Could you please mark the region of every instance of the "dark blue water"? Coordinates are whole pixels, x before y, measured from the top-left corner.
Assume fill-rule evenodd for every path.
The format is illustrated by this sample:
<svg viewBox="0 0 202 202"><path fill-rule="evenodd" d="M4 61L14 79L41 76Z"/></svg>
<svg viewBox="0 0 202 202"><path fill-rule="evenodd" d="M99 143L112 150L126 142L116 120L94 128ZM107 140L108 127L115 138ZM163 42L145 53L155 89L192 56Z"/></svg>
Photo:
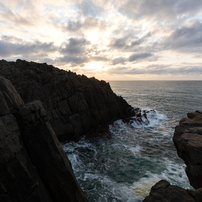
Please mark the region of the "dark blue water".
<svg viewBox="0 0 202 202"><path fill-rule="evenodd" d="M202 81L111 81L110 84L114 92L123 97L134 107L139 107L142 109L154 109L157 113L149 112L149 125L140 125L134 121L132 124L127 124L119 120L110 126L111 137L95 138L88 140L82 140L77 143L73 142L63 145L63 147L71 161L77 178L87 197L90 202L139 202L148 194L151 186L163 178L173 184L186 188L191 188L184 170L185 166L182 160L178 158L172 139L174 128L178 123L181 118L186 117L186 113L197 110L202 110Z"/></svg>

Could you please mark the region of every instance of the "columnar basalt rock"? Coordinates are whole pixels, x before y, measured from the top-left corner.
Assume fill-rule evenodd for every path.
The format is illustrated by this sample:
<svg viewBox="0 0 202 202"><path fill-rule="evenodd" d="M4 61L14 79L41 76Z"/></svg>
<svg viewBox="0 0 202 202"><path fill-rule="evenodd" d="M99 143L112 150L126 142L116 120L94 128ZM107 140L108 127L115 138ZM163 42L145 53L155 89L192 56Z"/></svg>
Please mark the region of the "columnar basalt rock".
<svg viewBox="0 0 202 202"><path fill-rule="evenodd" d="M7 62L3 59L0 63L0 74L11 81L18 92L26 104L27 103L36 100L41 100L49 118L50 118L50 122L56 134L60 141L78 140L83 135L89 135L98 133L109 124L118 119L131 117L136 115L136 111L121 97L116 95L111 89L110 85L104 81L99 81L94 78L88 78L83 75L77 75L73 72L61 70L50 65L18 60L15 62Z"/></svg>
<svg viewBox="0 0 202 202"><path fill-rule="evenodd" d="M82 191L74 175L71 164L61 146L49 122L42 104L40 101L34 101L25 105L23 101L9 80L5 79L0 76L0 180L0 201L5 202L62 202L66 201L75 202L88 202Z"/></svg>

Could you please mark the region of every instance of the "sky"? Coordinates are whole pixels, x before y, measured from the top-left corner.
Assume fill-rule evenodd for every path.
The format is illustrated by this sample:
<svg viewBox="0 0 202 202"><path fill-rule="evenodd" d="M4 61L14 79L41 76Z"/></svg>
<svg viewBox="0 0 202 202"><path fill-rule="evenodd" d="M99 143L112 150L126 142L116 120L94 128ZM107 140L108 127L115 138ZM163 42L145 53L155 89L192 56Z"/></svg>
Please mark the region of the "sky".
<svg viewBox="0 0 202 202"><path fill-rule="evenodd" d="M10 61L14 61L19 58L24 60L50 64L65 70L70 70L79 74L83 74L89 77L95 77L101 80L202 80L202 0L104 0L18 0L0 0L0 59L4 59Z"/></svg>

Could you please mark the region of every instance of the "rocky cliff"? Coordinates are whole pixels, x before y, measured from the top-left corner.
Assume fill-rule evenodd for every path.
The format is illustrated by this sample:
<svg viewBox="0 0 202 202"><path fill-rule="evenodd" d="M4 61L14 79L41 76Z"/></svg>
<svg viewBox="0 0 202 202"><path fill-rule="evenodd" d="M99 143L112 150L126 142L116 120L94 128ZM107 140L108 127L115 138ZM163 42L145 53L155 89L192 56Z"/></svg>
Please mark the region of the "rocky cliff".
<svg viewBox="0 0 202 202"><path fill-rule="evenodd" d="M42 104L40 101L35 101L25 104L9 80L5 79L0 76L0 202L63 202L67 201L74 202L88 202L76 179L72 170L71 164L60 144L49 122Z"/></svg>
<svg viewBox="0 0 202 202"><path fill-rule="evenodd" d="M117 119L126 118L133 116L140 112L140 110L136 111L121 97L116 95L111 89L109 84L104 81L99 81L94 78L90 78L90 79L83 75L77 75L73 72L61 70L50 65L18 60L15 62L8 62L4 60L0 60L0 75L1 75L10 80L26 104L27 103L33 100L41 100L49 118L50 118L50 122L56 134L60 141L78 139L83 135L89 135L101 132L110 123Z"/></svg>
<svg viewBox="0 0 202 202"><path fill-rule="evenodd" d="M194 191L182 189L182 188L172 185L165 181L161 181L152 187L151 191L149 196L145 198L144 202L174 202L172 201L181 202L202 202L202 112L197 111L193 113L188 113L186 118L181 119L178 126L176 126L174 134L173 139L174 144L177 150L178 156L183 159L186 165L186 172L189 179L190 183L196 190Z"/></svg>
<svg viewBox="0 0 202 202"><path fill-rule="evenodd" d="M194 113L189 113L187 114L188 118L181 119L178 126L176 126L174 135L173 140L178 153L179 157L183 159L187 167L186 168L186 172L189 179L190 183L193 187L197 189L202 187L202 112L197 111Z"/></svg>

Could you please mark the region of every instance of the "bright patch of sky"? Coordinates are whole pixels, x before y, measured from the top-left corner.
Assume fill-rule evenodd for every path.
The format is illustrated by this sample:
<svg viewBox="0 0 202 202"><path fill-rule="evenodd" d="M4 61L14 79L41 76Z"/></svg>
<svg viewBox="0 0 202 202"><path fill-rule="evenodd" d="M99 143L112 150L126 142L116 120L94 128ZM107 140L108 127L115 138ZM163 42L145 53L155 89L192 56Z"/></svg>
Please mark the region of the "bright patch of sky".
<svg viewBox="0 0 202 202"><path fill-rule="evenodd" d="M0 3L0 58L8 60L24 59L29 61L46 62L63 69L75 71L79 74L84 74L90 77L97 77L98 79L109 80L157 79L160 80L165 79L202 80L202 1L194 0L160 0L156 1L150 0L127 0L123 1L119 0L112 1L104 0L78 0L74 1L56 0L46 0L45 2L41 0L8 0Z"/></svg>

